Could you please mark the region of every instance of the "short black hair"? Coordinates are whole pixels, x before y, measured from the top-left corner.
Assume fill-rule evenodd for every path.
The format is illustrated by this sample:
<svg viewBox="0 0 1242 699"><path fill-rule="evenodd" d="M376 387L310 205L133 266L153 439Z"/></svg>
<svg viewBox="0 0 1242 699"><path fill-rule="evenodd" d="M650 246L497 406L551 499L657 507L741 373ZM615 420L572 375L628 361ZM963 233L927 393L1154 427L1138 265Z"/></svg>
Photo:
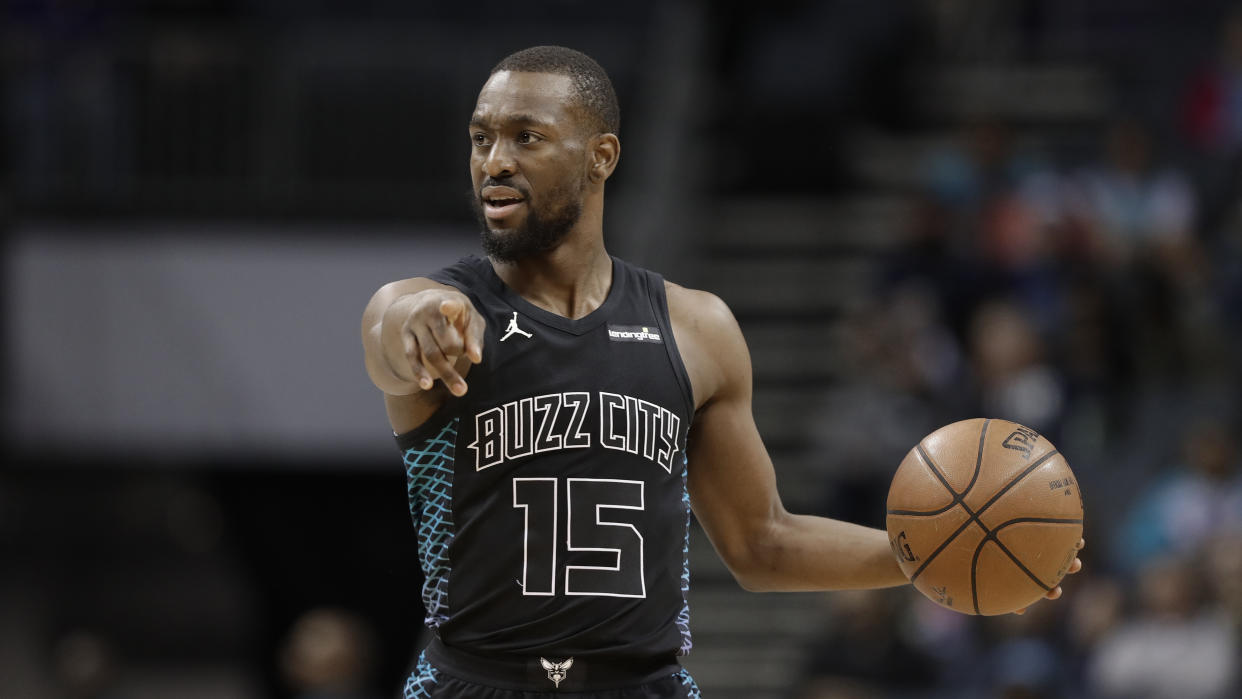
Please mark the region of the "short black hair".
<svg viewBox="0 0 1242 699"><path fill-rule="evenodd" d="M504 71L557 74L570 77L573 81L577 106L581 107L593 121L593 126L603 133L618 133L620 120L619 104L611 81L602 67L592 58L581 52L561 46L537 46L517 51L504 58L492 69L491 74Z"/></svg>

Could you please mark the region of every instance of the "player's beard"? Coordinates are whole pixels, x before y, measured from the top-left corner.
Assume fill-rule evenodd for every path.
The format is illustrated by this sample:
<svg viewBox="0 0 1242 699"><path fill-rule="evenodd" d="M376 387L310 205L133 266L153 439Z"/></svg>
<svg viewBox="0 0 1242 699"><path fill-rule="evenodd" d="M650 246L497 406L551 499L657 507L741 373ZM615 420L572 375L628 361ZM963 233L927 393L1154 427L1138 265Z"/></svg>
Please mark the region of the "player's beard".
<svg viewBox="0 0 1242 699"><path fill-rule="evenodd" d="M574 192L564 188L554 189L548 197L552 204L538 208L531 199L526 198L527 212L523 221L517 228L501 231L492 230L484 213L482 202L477 193L472 197L473 208L479 221L482 246L487 255L498 262L511 263L555 249L562 243L582 215L582 192L586 185L582 181Z"/></svg>

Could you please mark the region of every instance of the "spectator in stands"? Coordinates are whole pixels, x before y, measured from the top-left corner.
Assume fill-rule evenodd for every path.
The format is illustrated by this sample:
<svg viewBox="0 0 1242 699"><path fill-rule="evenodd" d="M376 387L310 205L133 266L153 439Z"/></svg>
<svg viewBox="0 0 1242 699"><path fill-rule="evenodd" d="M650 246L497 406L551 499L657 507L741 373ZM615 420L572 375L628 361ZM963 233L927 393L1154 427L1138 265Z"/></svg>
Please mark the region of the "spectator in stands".
<svg viewBox="0 0 1242 699"><path fill-rule="evenodd" d="M925 186L935 199L951 208L965 210L977 209L994 188L1004 185L1015 176L1015 164L1012 158L1012 134L1006 122L986 118L970 125L957 138L932 151L924 165Z"/></svg>
<svg viewBox="0 0 1242 699"><path fill-rule="evenodd" d="M1138 611L1102 638L1091 660L1088 677L1093 696L1130 699L1225 699L1239 695L1237 658L1242 651L1237 632L1223 611L1205 603L1202 578L1191 564L1181 558L1160 558L1147 562L1138 579Z"/></svg>
<svg viewBox="0 0 1242 699"><path fill-rule="evenodd" d="M1191 79L1183 106L1183 126L1185 134L1190 142L1204 151L1219 157L1242 151L1242 11L1235 11L1223 24L1220 41L1212 61L1197 72Z"/></svg>
<svg viewBox="0 0 1242 699"><path fill-rule="evenodd" d="M931 151L923 165L923 209L916 235L922 243L932 239L956 260L957 268L942 276L943 293L948 307L961 306L959 296L1016 296L1036 313L1037 324L1045 330L1061 323L1061 302L1056 257L1061 254L1067 228L1062 211L1062 180L1039 149L1018 147L1010 125L996 118L977 121L955 139Z"/></svg>
<svg viewBox="0 0 1242 699"><path fill-rule="evenodd" d="M1153 156L1152 135L1144 124L1126 117L1113 123L1108 132L1108 152L1105 161L1088 167L1075 178L1067 191L1067 205L1074 223L1085 232L1099 275L1106 280L1115 306L1120 310L1129 329L1133 365L1152 375L1180 375L1193 366L1190 352L1208 320L1203 312L1208 274L1195 227L1199 201L1186 176L1178 169L1160 164Z"/></svg>
<svg viewBox="0 0 1242 699"><path fill-rule="evenodd" d="M368 691L369 674L373 657L373 634L366 622L356 615L342 610L318 607L303 614L291 628L281 651L280 668L287 684L297 699L370 699L374 696Z"/></svg>
<svg viewBox="0 0 1242 699"><path fill-rule="evenodd" d="M1238 466L1239 452L1235 436L1223 423L1213 420L1204 420L1191 425L1184 440L1182 462L1161 475L1136 502L1119 529L1120 537L1114 548L1121 570L1133 571L1151 557L1169 554L1192 556L1202 553L1207 542L1217 537L1242 536L1242 470Z"/></svg>
<svg viewBox="0 0 1242 699"><path fill-rule="evenodd" d="M1242 532L1226 532L1217 535L1207 542L1204 548L1205 554L1205 571L1210 591L1215 601L1228 615L1235 630L1242 634L1242 554Z"/></svg>
<svg viewBox="0 0 1242 699"><path fill-rule="evenodd" d="M1029 426L1049 436L1055 442L1064 407L1063 380L1057 368L1048 361L1044 340L1032 320L1033 313L1023 307L1007 301L989 301L978 308L972 321L968 337L969 357L976 381L979 414L1012 420Z"/></svg>
<svg viewBox="0 0 1242 699"><path fill-rule="evenodd" d="M1012 190L1033 167L1033 162L1015 151L1012 130L1006 122L998 119L982 119L966 127L956 138L930 151L923 164L923 187L932 208L930 215L943 219L942 228L949 238L950 246L962 255L971 256L975 250L981 218L994 198Z"/></svg>
<svg viewBox="0 0 1242 699"><path fill-rule="evenodd" d="M1088 564L1086 577L1077 581L1074 598L1064 616L1064 630L1066 650L1066 663L1063 669L1075 685L1082 687L1087 686L1086 677L1094 650L1107 637L1115 633L1125 615L1126 587L1118 577L1099 573L1100 566Z"/></svg>
<svg viewBox="0 0 1242 699"><path fill-rule="evenodd" d="M1108 152L1104 162L1086 169L1079 177L1072 197L1076 212L1092 236L1098 254L1106 262L1124 264L1147 252L1185 244L1193 235L1197 201L1188 179L1179 171L1170 167L1161 167L1153 160L1151 135L1146 126L1137 120L1125 118L1112 123L1107 136Z"/></svg>
<svg viewBox="0 0 1242 699"><path fill-rule="evenodd" d="M884 696L889 689L909 690L931 686L937 670L931 659L900 633L894 633L902 606L910 602L906 595L892 590L869 590L839 592L824 600L827 610L823 635L813 641L807 654L806 677L799 699L839 699Z"/></svg>
<svg viewBox="0 0 1242 699"><path fill-rule="evenodd" d="M1205 232L1212 237L1229 218L1242 192L1242 10L1235 8L1222 24L1219 44L1212 49L1212 57L1190 77L1184 94L1181 118L1182 136L1192 147L1196 178L1203 196Z"/></svg>
<svg viewBox="0 0 1242 699"><path fill-rule="evenodd" d="M1072 674L1064 671L1070 660L1066 644L1058 636L1058 630L1063 621L1063 610L1053 605L1035 604L1023 615L1009 615L985 620L984 626L988 637L980 670L989 691L986 695L1007 698L1065 697L1075 686Z"/></svg>

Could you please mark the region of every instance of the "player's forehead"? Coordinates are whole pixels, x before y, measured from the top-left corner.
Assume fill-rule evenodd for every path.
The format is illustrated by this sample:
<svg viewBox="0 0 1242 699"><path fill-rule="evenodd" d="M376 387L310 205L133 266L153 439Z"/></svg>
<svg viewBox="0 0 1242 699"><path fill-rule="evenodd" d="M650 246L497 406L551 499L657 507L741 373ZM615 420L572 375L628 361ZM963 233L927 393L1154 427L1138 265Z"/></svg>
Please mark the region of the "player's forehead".
<svg viewBox="0 0 1242 699"><path fill-rule="evenodd" d="M500 71L491 76L480 91L470 124L485 126L498 127L511 122L539 122L553 126L566 126L574 122L575 115L571 105L575 89L571 76L547 73Z"/></svg>

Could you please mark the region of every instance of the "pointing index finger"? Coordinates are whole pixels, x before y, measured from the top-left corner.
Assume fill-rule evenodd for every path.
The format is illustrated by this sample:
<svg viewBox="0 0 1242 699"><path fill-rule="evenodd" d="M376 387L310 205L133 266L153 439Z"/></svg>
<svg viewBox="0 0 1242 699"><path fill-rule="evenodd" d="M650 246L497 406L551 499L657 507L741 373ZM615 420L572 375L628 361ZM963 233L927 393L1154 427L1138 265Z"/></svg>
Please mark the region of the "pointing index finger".
<svg viewBox="0 0 1242 699"><path fill-rule="evenodd" d="M472 363L477 364L482 361L482 352L483 340L486 323L482 316L472 308L468 314L467 325L463 334L465 339L466 355Z"/></svg>
<svg viewBox="0 0 1242 699"><path fill-rule="evenodd" d="M439 311L450 324L461 327L462 316L466 313L466 308L459 299L453 298L449 298L442 301L439 306Z"/></svg>

